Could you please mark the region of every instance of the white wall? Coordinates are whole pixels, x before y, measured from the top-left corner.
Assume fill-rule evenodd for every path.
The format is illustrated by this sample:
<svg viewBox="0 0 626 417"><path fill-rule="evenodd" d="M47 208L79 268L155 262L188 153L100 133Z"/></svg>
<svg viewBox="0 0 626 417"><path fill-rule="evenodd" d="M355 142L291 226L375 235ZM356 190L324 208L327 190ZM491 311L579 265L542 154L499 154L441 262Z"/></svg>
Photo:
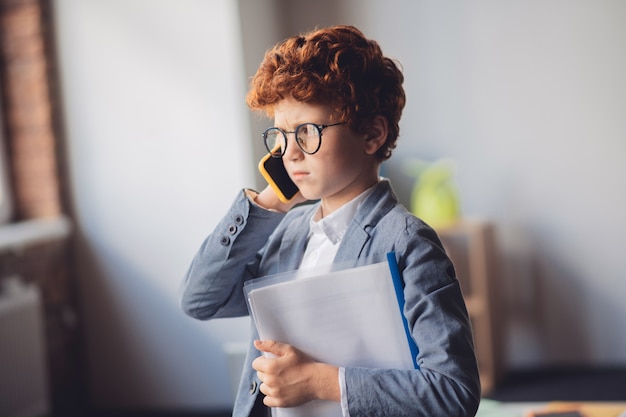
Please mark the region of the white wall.
<svg viewBox="0 0 626 417"><path fill-rule="evenodd" d="M230 382L221 344L247 340L249 325L247 318L200 323L183 315L178 306L178 287L194 252L234 198L240 188L253 182L253 166L247 138L249 129L244 99L245 90L237 3L227 0L204 1L200 0L56 0L55 12L72 190L80 240L79 257L80 292L92 397L98 407L117 408L229 408L231 399Z"/></svg>

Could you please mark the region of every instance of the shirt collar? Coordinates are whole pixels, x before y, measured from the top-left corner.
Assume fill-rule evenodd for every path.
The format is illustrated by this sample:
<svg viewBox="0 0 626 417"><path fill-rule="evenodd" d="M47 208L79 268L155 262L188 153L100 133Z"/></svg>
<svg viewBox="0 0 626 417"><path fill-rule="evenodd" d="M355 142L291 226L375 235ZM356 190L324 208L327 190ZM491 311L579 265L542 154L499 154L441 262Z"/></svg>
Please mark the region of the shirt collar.
<svg viewBox="0 0 626 417"><path fill-rule="evenodd" d="M320 208L314 211L310 221L310 229L309 236L316 234L324 234L329 241L334 245L341 241L360 204L370 193L374 187L371 187L329 215L317 221L314 220L319 212Z"/></svg>

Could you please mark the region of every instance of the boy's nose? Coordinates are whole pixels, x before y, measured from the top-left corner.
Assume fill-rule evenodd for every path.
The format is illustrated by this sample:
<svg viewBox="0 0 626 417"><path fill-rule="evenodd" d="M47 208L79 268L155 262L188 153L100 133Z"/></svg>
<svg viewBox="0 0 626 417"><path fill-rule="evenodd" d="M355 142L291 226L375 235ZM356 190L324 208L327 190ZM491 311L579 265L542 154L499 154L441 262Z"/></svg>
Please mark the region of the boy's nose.
<svg viewBox="0 0 626 417"><path fill-rule="evenodd" d="M295 160L299 159L303 156L303 152L298 145L296 140L295 133L288 133L287 136L287 144L283 158L291 160Z"/></svg>

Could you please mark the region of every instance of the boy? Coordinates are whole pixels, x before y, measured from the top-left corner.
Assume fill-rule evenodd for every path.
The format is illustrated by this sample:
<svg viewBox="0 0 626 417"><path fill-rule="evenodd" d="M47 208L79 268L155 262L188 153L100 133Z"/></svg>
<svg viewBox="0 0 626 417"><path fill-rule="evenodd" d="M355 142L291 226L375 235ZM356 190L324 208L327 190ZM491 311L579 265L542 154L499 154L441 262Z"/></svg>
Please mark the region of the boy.
<svg viewBox="0 0 626 417"><path fill-rule="evenodd" d="M378 176L380 164L390 156L399 135L399 121L405 102L402 73L391 59L384 57L377 43L367 39L353 26L336 26L289 38L268 51L251 83L247 104L274 119L274 126L263 133L267 149L281 159L299 192L291 202L283 203L269 186L259 193L246 189L236 199L228 213L201 246L190 267L184 283L182 306L186 313L200 320L248 315L242 287L246 280L296 269L338 263L358 266L384 261L388 252L395 251L404 284L405 306L404 313L419 350L417 359L420 369L406 370L339 367L314 361L290 345L268 340L260 341L254 329L233 413L234 417L268 415L268 407L293 407L315 399L337 401L344 416L474 416L481 394L469 320L454 269L434 231L399 204L388 181ZM308 200L318 200L313 204L294 206ZM272 353L271 357L261 356L261 352Z"/></svg>

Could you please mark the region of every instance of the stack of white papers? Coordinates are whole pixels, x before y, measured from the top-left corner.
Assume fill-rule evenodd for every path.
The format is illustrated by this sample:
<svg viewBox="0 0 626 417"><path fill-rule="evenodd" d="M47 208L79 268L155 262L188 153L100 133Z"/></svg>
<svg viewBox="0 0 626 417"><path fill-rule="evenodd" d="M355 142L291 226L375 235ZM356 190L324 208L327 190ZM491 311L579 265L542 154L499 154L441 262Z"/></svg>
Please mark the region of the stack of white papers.
<svg viewBox="0 0 626 417"><path fill-rule="evenodd" d="M403 301L400 278L396 276L396 285L400 285L397 293L391 270L396 271L395 257L390 256L389 261L355 268L320 274L309 274L304 278L298 278L298 271L254 280L245 286L250 311L261 339L287 343L301 350L315 360L339 366L353 366L375 368L415 369L417 349L407 330L402 311ZM342 416L339 403L317 400L298 407L272 409L273 415L283 417Z"/></svg>

